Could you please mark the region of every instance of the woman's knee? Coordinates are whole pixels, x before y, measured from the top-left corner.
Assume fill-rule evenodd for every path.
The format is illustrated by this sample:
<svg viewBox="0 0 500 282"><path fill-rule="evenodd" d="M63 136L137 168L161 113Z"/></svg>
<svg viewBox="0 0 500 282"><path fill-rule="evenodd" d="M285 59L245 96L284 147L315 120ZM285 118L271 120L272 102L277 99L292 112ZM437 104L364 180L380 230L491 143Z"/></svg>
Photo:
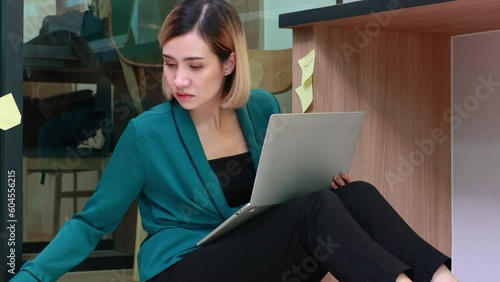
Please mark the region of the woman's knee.
<svg viewBox="0 0 500 282"><path fill-rule="evenodd" d="M335 204L342 204L342 203L338 195L329 189L325 189L327 190L322 190L311 193L306 196L308 198L309 202L313 202L313 205L316 205L321 202L327 202Z"/></svg>
<svg viewBox="0 0 500 282"><path fill-rule="evenodd" d="M354 181L342 187L344 191L349 193L350 194L354 194L358 196L365 197L363 196L370 197L376 195L380 195L379 191L378 190L375 186L368 182L362 181Z"/></svg>

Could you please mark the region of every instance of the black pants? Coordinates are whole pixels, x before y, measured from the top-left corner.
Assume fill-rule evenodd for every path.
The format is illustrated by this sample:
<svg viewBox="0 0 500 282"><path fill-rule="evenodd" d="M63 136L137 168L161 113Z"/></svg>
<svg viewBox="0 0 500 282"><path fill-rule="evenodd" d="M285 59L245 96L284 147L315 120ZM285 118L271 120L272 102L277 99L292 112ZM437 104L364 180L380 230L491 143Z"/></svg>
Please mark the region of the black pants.
<svg viewBox="0 0 500 282"><path fill-rule="evenodd" d="M286 281L290 282L309 281L320 281L328 271L342 282L395 281L398 275L404 272L415 281L430 281L432 275L442 263L451 268L451 260L423 240L411 229L373 186L366 182L356 181L333 191L316 192L281 205L261 215L221 238L187 255L180 261L149 281L155 282L212 281L238 281L267 282Z"/></svg>

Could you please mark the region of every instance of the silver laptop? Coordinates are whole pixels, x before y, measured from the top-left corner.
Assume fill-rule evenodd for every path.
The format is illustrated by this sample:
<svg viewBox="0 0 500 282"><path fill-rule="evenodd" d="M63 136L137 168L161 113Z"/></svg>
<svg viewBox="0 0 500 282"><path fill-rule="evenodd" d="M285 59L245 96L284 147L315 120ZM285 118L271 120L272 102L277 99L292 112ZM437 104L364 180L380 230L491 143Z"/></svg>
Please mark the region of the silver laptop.
<svg viewBox="0 0 500 282"><path fill-rule="evenodd" d="M364 117L364 112L343 112L337 113L274 114L270 118L259 162L250 202L244 206L196 244L200 246L206 244L218 238L270 208L303 195L320 190L331 189L331 184L333 177L338 176L340 172L349 172L357 145Z"/></svg>

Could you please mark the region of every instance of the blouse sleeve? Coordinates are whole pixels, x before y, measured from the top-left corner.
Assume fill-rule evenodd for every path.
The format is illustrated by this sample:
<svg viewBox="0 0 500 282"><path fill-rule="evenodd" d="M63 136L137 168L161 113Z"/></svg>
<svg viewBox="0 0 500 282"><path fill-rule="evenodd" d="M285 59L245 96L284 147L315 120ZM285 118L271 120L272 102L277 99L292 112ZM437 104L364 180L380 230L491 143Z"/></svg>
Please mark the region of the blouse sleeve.
<svg viewBox="0 0 500 282"><path fill-rule="evenodd" d="M64 274L83 261L94 249L103 236L114 231L120 223L123 216L144 186L146 177L145 172L143 147L136 126L135 120L132 120L122 135L110 160L99 182L93 195L86 204L83 211L66 222L52 241L36 258L25 263L18 274L9 281L16 282L39 281L45 282L56 281Z"/></svg>

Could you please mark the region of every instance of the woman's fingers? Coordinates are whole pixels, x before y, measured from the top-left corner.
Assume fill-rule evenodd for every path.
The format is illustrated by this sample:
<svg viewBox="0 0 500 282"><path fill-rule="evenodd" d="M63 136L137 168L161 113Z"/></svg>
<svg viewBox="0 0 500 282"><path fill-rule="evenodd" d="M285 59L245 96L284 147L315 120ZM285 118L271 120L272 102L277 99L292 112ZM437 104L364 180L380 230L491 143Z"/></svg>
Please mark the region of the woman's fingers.
<svg viewBox="0 0 500 282"><path fill-rule="evenodd" d="M335 177L332 182L332 188L334 189L338 189L340 187L345 185L345 182L341 179L343 178L337 177Z"/></svg>
<svg viewBox="0 0 500 282"><path fill-rule="evenodd" d="M341 173L340 176L334 177L332 182L331 187L334 189L338 189L338 188L347 184L351 182L350 176L349 176L345 173Z"/></svg>
<svg viewBox="0 0 500 282"><path fill-rule="evenodd" d="M347 184L351 182L350 176L345 173L342 172L340 175L340 176L346 184Z"/></svg>

